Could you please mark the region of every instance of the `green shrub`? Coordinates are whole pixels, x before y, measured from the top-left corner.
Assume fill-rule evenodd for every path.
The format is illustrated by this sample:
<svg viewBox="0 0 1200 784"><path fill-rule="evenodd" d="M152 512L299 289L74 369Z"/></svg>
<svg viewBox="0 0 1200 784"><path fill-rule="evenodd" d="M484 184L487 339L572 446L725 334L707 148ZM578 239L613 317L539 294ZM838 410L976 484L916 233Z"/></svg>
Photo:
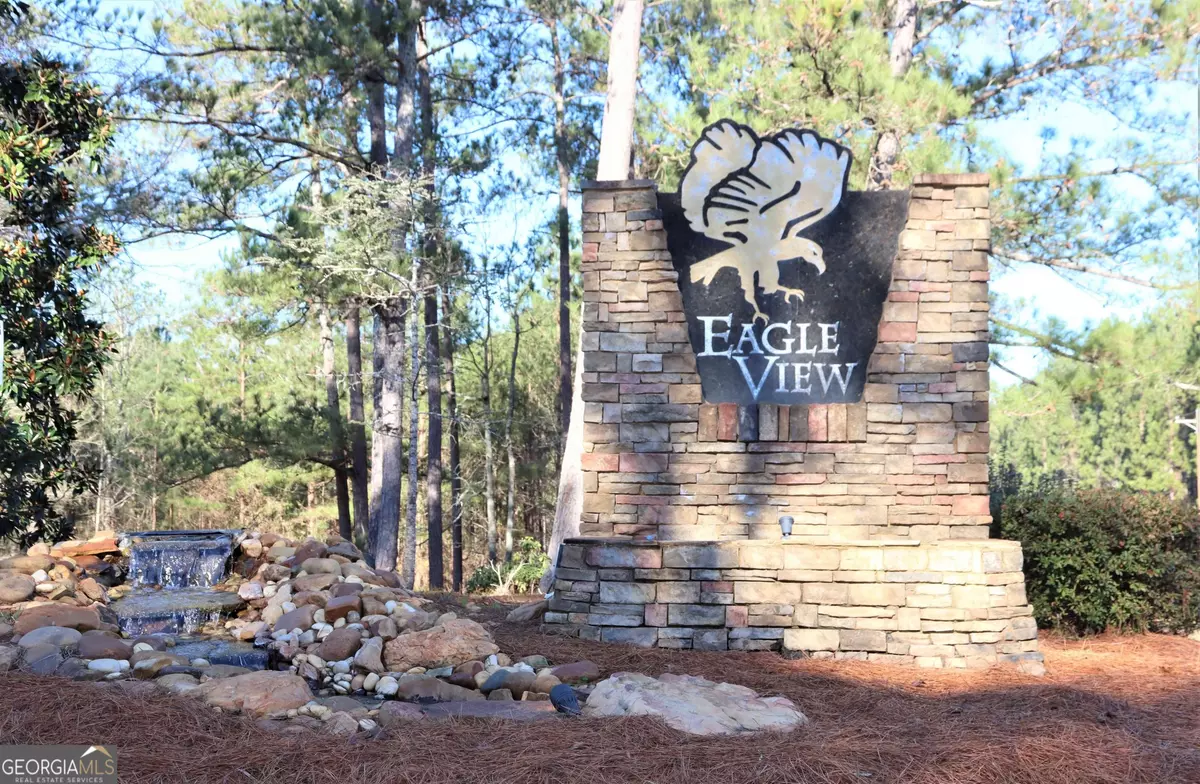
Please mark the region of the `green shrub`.
<svg viewBox="0 0 1200 784"><path fill-rule="evenodd" d="M1086 490L1044 484L1035 490L1025 490L1003 498L1000 531L1003 538L1019 540L1024 550L1027 591L1039 623L1070 633L1095 633L1108 630L1191 632L1200 624L1200 521L1195 507L1156 494L1124 492L1106 489Z"/></svg>
<svg viewBox="0 0 1200 784"><path fill-rule="evenodd" d="M477 567L468 579L465 590L470 593L495 592L503 594L514 593L530 593L549 567L549 558L542 550L540 543L531 537L524 537L519 541L511 563L487 564Z"/></svg>

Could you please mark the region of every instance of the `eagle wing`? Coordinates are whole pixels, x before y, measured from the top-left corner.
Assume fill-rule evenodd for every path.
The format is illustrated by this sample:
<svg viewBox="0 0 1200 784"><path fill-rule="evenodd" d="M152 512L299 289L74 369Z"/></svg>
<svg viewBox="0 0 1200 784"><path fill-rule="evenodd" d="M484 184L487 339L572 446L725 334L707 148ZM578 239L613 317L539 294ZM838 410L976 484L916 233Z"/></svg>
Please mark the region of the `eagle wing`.
<svg viewBox="0 0 1200 784"><path fill-rule="evenodd" d="M725 229L721 227L721 216L713 213L708 207L711 194L730 176L749 167L760 142L751 129L728 120L723 120L707 128L692 150L691 164L685 173L680 187L681 205L692 229L713 238L729 241L723 234Z"/></svg>
<svg viewBox="0 0 1200 784"><path fill-rule="evenodd" d="M787 130L764 141L746 175L755 181L764 183L765 198L758 201L758 211L779 239L786 238L813 224L833 211L841 201L850 159L848 150L811 132Z"/></svg>

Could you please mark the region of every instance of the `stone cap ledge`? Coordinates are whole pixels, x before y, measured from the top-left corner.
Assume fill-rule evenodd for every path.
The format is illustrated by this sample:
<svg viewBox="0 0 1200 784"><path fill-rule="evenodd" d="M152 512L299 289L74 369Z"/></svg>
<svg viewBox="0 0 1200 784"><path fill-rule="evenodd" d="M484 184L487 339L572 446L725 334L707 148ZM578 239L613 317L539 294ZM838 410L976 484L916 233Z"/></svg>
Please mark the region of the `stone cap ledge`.
<svg viewBox="0 0 1200 784"><path fill-rule="evenodd" d="M602 545L614 545L638 547L693 546L744 547L787 546L830 547L846 548L853 547L943 547L950 548L973 547L985 547L997 549L1011 549L1020 548L1020 543L1014 540L992 539L943 539L926 541L898 538L839 540L820 537L794 537L787 540L770 539L696 540L653 540L612 537L572 537L563 539L563 544Z"/></svg>
<svg viewBox="0 0 1200 784"><path fill-rule="evenodd" d="M926 173L914 175L913 184L919 186L923 185L930 186L990 186L990 173Z"/></svg>
<svg viewBox="0 0 1200 784"><path fill-rule="evenodd" d="M585 180L581 182L581 190L625 190L656 189L656 184L653 180L645 179L628 179L626 180Z"/></svg>

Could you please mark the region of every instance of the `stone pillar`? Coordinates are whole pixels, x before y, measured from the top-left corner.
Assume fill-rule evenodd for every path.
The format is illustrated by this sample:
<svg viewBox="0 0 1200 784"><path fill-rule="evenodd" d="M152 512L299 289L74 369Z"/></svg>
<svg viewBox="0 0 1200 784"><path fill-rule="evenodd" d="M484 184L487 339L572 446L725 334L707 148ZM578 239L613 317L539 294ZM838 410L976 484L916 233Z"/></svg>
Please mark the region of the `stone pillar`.
<svg viewBox="0 0 1200 784"><path fill-rule="evenodd" d="M677 272L673 268L653 182L644 180L584 183L583 201L583 398L585 409L583 469L585 490L581 535L590 536L670 535L677 527L695 527L698 506L658 493L660 479L671 472L671 453L682 454L696 438L701 386L688 336Z"/></svg>

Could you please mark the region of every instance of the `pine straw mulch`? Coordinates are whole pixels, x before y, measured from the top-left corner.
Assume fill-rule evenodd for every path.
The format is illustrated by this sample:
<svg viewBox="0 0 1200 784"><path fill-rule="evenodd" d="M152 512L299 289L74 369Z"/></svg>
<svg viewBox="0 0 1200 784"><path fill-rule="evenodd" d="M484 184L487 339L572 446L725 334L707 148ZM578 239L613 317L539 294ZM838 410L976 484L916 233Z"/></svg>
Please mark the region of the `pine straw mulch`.
<svg viewBox="0 0 1200 784"><path fill-rule="evenodd" d="M1200 782L1200 643L1165 636L1105 637L1081 641L1045 640L1049 676L1040 679L1002 670L946 673L871 664L785 660L774 654L671 652L601 645L539 634L534 627L498 624L492 629L502 649L516 656L540 652L556 663L591 658L605 671L686 672L789 696L813 721L794 733L728 738L697 738L678 733L653 720L556 720L522 723L476 720L412 722L388 736L348 740L321 734L281 735L261 729L248 719L216 714L183 697L136 695L110 685L72 683L12 674L0 678L0 743L116 744L122 782L257 782L346 784L396 782L542 782L560 784L849 782L1078 784L1082 782Z"/></svg>

